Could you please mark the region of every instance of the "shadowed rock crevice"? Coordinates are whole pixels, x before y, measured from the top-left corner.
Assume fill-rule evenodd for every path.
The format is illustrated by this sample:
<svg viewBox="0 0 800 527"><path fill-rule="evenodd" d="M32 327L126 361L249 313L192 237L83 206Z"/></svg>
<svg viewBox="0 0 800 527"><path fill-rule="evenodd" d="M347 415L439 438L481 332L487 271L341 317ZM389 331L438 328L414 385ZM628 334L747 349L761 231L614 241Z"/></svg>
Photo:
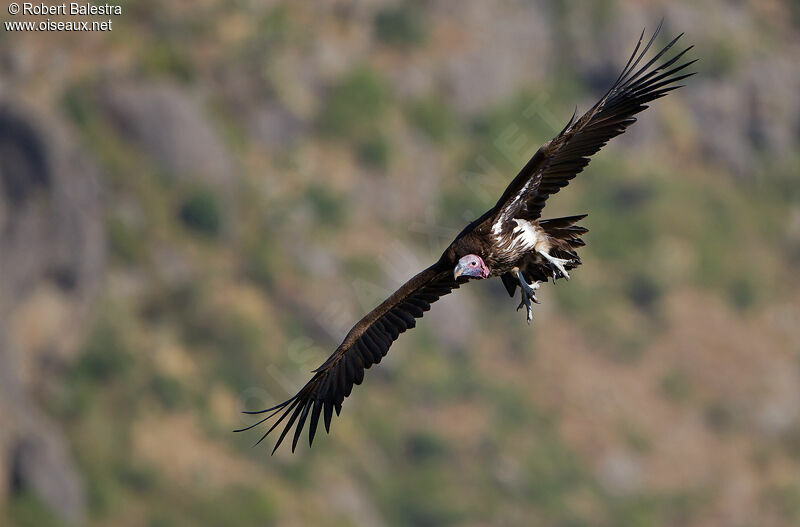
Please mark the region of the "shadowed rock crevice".
<svg viewBox="0 0 800 527"><path fill-rule="evenodd" d="M0 108L0 179L6 202L11 206L19 206L38 190L46 189L50 186L50 182L45 153L39 138L34 130L30 125L7 108Z"/></svg>

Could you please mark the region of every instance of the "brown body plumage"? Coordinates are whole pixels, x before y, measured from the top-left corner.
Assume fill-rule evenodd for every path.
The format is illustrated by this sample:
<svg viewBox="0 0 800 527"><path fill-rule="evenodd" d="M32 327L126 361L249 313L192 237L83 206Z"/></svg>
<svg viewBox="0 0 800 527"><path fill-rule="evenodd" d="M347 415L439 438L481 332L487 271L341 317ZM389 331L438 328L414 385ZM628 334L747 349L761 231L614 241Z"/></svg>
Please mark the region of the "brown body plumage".
<svg viewBox="0 0 800 527"><path fill-rule="evenodd" d="M615 83L595 105L580 118L575 114L556 137L542 146L509 185L495 206L465 228L447 248L438 261L412 278L353 327L333 354L315 371L311 380L294 396L282 403L254 414L269 413L266 417L245 430L277 417L260 441L285 421L273 453L294 426L292 446L293 451L305 424L309 422L309 444L313 439L321 416L328 431L334 409L339 414L343 400L363 379L365 370L380 361L399 334L413 327L433 302L467 282L468 278L453 271L462 259L476 257L489 271L478 277L499 276L511 296L520 285L523 300L536 300L531 291L542 282L568 276L568 272L581 263L576 251L585 244L580 237L588 230L576 224L584 215L553 219L539 219L547 198L556 193L589 164L589 157L636 120L633 116L646 108L646 104L679 87L676 83L692 74L683 72L693 61L674 65L691 47L658 65L658 61L680 37L674 39L644 65L639 65L658 33L658 28L641 52L642 37Z"/></svg>

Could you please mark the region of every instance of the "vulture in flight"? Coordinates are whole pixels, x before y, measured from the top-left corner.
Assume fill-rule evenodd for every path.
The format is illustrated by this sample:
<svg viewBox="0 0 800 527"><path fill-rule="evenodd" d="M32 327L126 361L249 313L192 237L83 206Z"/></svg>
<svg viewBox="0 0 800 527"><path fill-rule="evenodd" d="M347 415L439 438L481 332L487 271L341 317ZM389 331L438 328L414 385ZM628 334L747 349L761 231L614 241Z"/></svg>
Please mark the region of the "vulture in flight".
<svg viewBox="0 0 800 527"><path fill-rule="evenodd" d="M532 319L531 303L538 303L535 293L541 283L562 278L569 280L569 272L582 263L576 252L584 243L580 237L589 230L577 224L586 214L543 220L541 214L549 196L556 193L587 166L592 155L636 121L635 115L648 107L648 103L682 86L678 82L692 75L686 70L695 60L678 63L692 45L669 58L664 57L683 34L673 39L650 60L644 60L661 27L660 25L642 49L643 31L631 56L614 83L595 105L579 118L576 112L558 135L540 147L509 185L493 207L462 230L434 264L415 275L356 324L329 358L313 372L313 377L296 395L276 406L248 414L267 414L259 422L237 431L247 430L274 419L258 443L284 423L272 452L276 450L289 432L293 430L292 452L307 423L309 444L313 442L321 416L328 432L334 410L339 414L343 401L364 378L364 371L380 361L400 334L413 327L435 301L473 279L500 278L511 297L519 286L521 301L517 308L526 307L528 324Z"/></svg>

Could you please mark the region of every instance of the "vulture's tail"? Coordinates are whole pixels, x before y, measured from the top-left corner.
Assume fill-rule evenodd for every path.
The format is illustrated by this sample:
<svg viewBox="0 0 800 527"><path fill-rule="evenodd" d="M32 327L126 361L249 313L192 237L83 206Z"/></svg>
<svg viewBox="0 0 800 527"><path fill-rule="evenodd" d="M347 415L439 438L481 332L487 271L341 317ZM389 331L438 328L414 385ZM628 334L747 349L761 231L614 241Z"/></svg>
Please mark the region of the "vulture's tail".
<svg viewBox="0 0 800 527"><path fill-rule="evenodd" d="M588 232L587 228L575 224L586 217L586 214L552 219L539 220L539 224L551 238L555 242L551 252L556 257L568 259L576 259L577 261L573 266L573 268L581 263L576 251L585 244L581 237L584 234Z"/></svg>
<svg viewBox="0 0 800 527"><path fill-rule="evenodd" d="M551 246L549 253L554 257L572 261L564 266L568 270L572 270L582 263L577 253L578 249L586 244L581 237L589 229L575 224L588 215L584 214L573 216L540 220L538 222L550 238ZM525 279L530 283L534 281L541 281L545 282L554 278L537 266L528 266L522 270ZM518 278L511 273L507 273L500 277L510 296L514 296L518 283Z"/></svg>

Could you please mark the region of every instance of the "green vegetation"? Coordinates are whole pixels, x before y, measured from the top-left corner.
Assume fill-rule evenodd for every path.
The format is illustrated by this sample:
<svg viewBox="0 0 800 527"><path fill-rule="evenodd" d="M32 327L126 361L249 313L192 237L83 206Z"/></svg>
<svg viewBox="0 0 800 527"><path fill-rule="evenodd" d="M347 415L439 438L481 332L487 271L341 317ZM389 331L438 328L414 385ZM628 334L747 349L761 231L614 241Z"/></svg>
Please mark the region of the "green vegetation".
<svg viewBox="0 0 800 527"><path fill-rule="evenodd" d="M342 197L334 194L329 188L324 185L318 184L313 184L307 188L305 195L305 201L311 205L315 214L321 225L332 227L341 226L346 217L346 208Z"/></svg>
<svg viewBox="0 0 800 527"><path fill-rule="evenodd" d="M326 135L333 138L341 138L355 140L364 140L374 133L383 114L386 110L389 100L388 90L383 81L375 72L368 68L363 67L353 70L332 87L323 106L318 119L319 128Z"/></svg>
<svg viewBox="0 0 800 527"><path fill-rule="evenodd" d="M722 78L731 73L735 70L739 57L739 52L734 41L727 39L723 39L711 43L706 47L708 52L701 63L698 63L698 67L702 74L712 76L718 78Z"/></svg>
<svg viewBox="0 0 800 527"><path fill-rule="evenodd" d="M12 496L5 506L7 515L14 519L15 527L64 527L64 525L39 499L27 492Z"/></svg>
<svg viewBox="0 0 800 527"><path fill-rule="evenodd" d="M379 41L391 46L406 48L423 43L426 36L419 8L415 6L402 4L397 6L382 8L375 16L374 23L376 35Z"/></svg>
<svg viewBox="0 0 800 527"><path fill-rule="evenodd" d="M185 392L180 379L167 375L157 375L153 377L151 388L153 393L165 409L170 410L176 410L182 407L186 397Z"/></svg>
<svg viewBox="0 0 800 527"><path fill-rule="evenodd" d="M190 520L193 524L210 526L219 525L240 525L244 527L261 527L275 524L276 508L270 496L254 489L243 487L235 487L211 499L203 499L194 504L194 509L188 516L176 521L177 525L183 525L186 520Z"/></svg>
<svg viewBox="0 0 800 527"><path fill-rule="evenodd" d="M182 199L178 211L179 217L186 227L200 234L213 238L219 236L222 226L222 214L220 205L216 195L212 190L201 188L193 188Z"/></svg>
<svg viewBox="0 0 800 527"><path fill-rule="evenodd" d="M763 499L767 507L776 511L780 517L788 522L795 523L800 521L800 485L794 482L775 485L771 488L766 490Z"/></svg>
<svg viewBox="0 0 800 527"><path fill-rule="evenodd" d="M267 46L274 46L287 43L292 33L292 24L287 6L279 5L263 13L260 19L260 25L255 35L261 43Z"/></svg>
<svg viewBox="0 0 800 527"><path fill-rule="evenodd" d="M94 383L108 383L126 374L133 360L128 344L125 340L123 328L113 320L109 319L101 321L90 336L74 367L73 374L76 380L84 380Z"/></svg>
<svg viewBox="0 0 800 527"><path fill-rule="evenodd" d="M275 263L274 245L266 242L258 242L249 250L246 262L246 270L245 272L249 279L263 288L267 288L272 285L276 272L275 267Z"/></svg>
<svg viewBox="0 0 800 527"><path fill-rule="evenodd" d="M457 129L457 119L453 111L445 99L435 96L420 99L412 103L408 111L410 121L422 132L431 139L440 143L445 141L455 133Z"/></svg>
<svg viewBox="0 0 800 527"><path fill-rule="evenodd" d="M193 69L189 56L173 38L164 38L158 40L148 52L142 55L140 59L141 63L140 67L143 75L159 78L164 77L171 77L184 82L192 81Z"/></svg>
<svg viewBox="0 0 800 527"><path fill-rule="evenodd" d="M627 295L629 299L634 306L651 315L657 307L657 303L663 293L660 285L655 278L645 273L637 274L630 278L627 289Z"/></svg>
<svg viewBox="0 0 800 527"><path fill-rule="evenodd" d="M386 170L389 164L391 153L391 144L383 135L377 134L362 142L358 148L358 157L361 162L367 166L381 170Z"/></svg>
<svg viewBox="0 0 800 527"><path fill-rule="evenodd" d="M121 263L129 265L135 265L140 262L144 251L144 241L140 232L121 218L115 217L108 221L107 231L110 253L115 258Z"/></svg>
<svg viewBox="0 0 800 527"><path fill-rule="evenodd" d="M686 402L690 398L692 389L691 382L685 372L679 369L673 369L666 373L661 380L661 385L662 391L667 398L672 401L678 403Z"/></svg>

